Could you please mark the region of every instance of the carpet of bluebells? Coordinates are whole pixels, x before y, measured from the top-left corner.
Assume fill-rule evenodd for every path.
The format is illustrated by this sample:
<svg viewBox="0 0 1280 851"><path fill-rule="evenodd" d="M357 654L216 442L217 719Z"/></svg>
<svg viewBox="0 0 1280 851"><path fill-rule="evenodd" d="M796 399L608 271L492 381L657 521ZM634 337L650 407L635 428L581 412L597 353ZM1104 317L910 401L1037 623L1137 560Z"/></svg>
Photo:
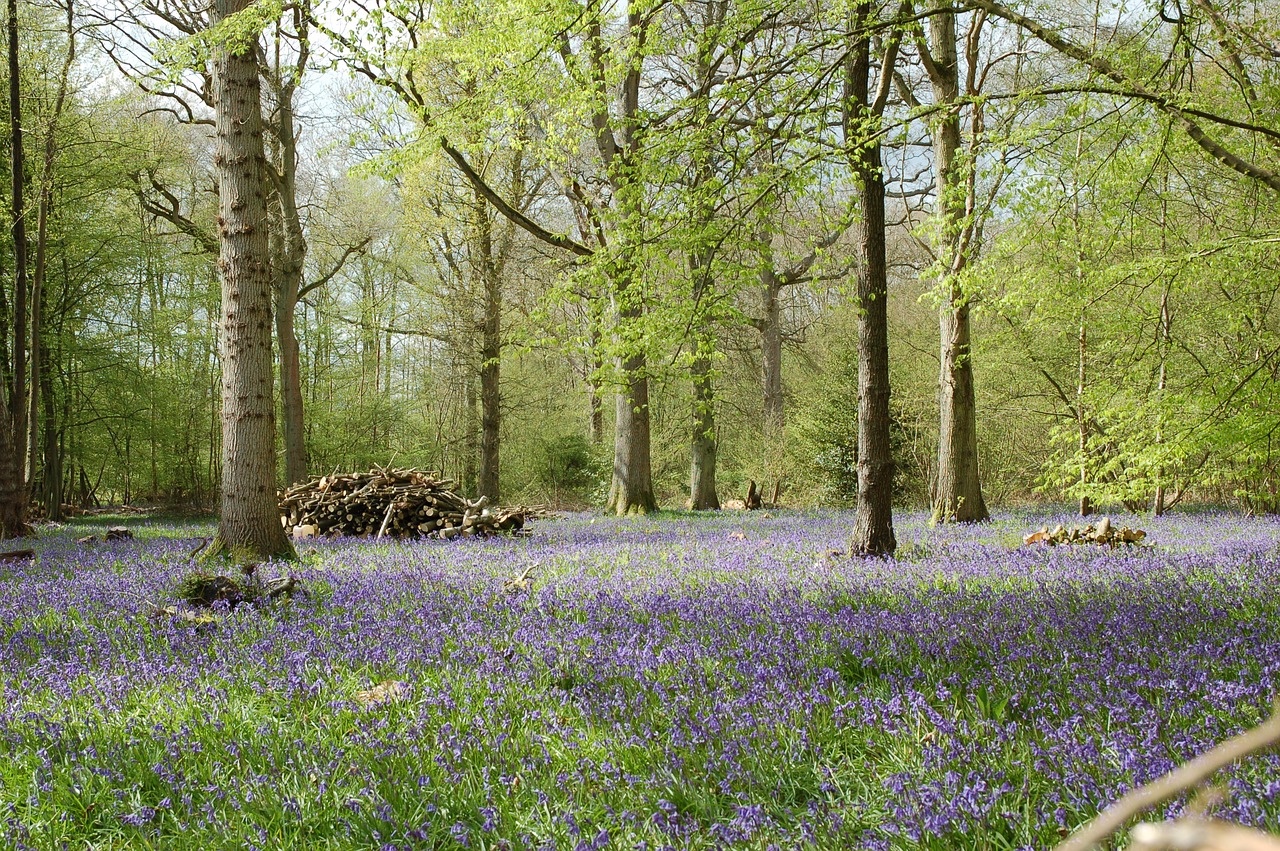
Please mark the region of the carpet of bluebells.
<svg viewBox="0 0 1280 851"><path fill-rule="evenodd" d="M1123 549L1019 547L1021 533L1057 518L1007 515L979 528L930 528L918 517L900 518L898 560L851 560L843 556L851 514L735 514L615 520L575 517L536 523L532 538L450 542L309 541L296 572L313 596L261 610L243 604L209 625L154 614L154 605L170 605L202 527L147 524L136 541L77 545L84 525L43 531L36 562L0 565L0 848L278 849L1047 848L1109 800L1269 714L1280 672L1280 521L1209 514L1119 521L1148 528L1150 547ZM1223 816L1272 829L1280 828L1280 757L1259 757L1224 774ZM409 685L398 701L366 707L356 694L388 679ZM503 583L533 564L529 590L507 590Z"/></svg>

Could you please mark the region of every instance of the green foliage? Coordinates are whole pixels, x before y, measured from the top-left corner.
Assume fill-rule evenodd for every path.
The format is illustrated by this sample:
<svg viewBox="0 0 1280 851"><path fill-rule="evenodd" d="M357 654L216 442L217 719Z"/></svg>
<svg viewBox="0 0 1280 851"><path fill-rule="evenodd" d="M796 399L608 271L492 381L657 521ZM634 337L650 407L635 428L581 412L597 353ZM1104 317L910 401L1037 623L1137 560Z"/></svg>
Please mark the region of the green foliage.
<svg viewBox="0 0 1280 851"><path fill-rule="evenodd" d="M594 448L586 437L576 434L545 438L538 441L534 483L555 493L563 491L584 495L594 492L606 478L607 464L598 446Z"/></svg>
<svg viewBox="0 0 1280 851"><path fill-rule="evenodd" d="M837 348L826 371L816 398L798 412L796 419L794 455L797 463L821 484L823 505L853 506L857 496L857 460L858 428L857 383L858 375L856 350L847 345L836 344ZM900 504L918 500L926 484L910 450L912 438L896 410L892 415L890 438L895 467L894 483L895 501Z"/></svg>

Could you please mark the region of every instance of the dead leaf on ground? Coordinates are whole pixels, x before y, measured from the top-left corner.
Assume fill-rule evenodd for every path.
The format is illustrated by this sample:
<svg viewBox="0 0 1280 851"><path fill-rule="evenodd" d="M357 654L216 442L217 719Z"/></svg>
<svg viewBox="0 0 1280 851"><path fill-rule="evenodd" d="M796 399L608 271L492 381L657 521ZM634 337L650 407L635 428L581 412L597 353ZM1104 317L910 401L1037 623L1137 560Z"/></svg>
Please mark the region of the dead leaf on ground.
<svg viewBox="0 0 1280 851"><path fill-rule="evenodd" d="M398 701L406 697L409 692L409 685L403 681L393 680L386 680L376 685L370 689L357 692L355 696L357 702L369 707L382 705Z"/></svg>

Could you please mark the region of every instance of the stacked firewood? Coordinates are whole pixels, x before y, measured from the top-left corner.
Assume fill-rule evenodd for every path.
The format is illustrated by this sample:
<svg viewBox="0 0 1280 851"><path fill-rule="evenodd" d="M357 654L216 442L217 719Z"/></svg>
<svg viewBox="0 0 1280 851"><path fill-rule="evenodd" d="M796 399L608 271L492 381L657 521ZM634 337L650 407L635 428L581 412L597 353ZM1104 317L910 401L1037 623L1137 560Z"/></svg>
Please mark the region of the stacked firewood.
<svg viewBox="0 0 1280 851"><path fill-rule="evenodd" d="M485 497L471 501L451 490L454 482L425 471L377 468L367 473L334 474L315 478L288 488L280 496L281 520L287 531L297 538L327 535L455 538L459 536L487 536L501 532L520 533L525 525L526 513L523 509L490 509Z"/></svg>
<svg viewBox="0 0 1280 851"><path fill-rule="evenodd" d="M1147 533L1143 530L1137 530L1126 527L1115 527L1107 517L1103 517L1096 526L1092 524L1082 527L1065 528L1060 523L1051 530L1047 527L1043 527L1038 531L1024 536L1024 545L1044 544L1053 545L1088 544L1097 544L1110 546L1131 545L1138 544L1144 540Z"/></svg>

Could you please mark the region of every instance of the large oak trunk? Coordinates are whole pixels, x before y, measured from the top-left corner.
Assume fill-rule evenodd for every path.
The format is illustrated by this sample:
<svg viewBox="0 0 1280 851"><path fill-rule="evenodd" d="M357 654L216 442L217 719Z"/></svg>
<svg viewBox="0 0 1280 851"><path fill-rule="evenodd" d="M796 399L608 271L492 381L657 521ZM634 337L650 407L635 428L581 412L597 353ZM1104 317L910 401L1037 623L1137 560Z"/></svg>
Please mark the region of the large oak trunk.
<svg viewBox="0 0 1280 851"><path fill-rule="evenodd" d="M938 212L942 220L943 257L947 260L941 288L939 405L940 423L938 479L933 501L933 519L937 522L987 520L989 515L980 488L977 442L976 413L970 331L969 298L957 282L966 262L966 250L961 237L965 208L962 175L956 156L960 146L959 83L954 10L933 15L929 25L930 51L934 60L930 71L935 103L952 105L934 127L933 138Z"/></svg>
<svg viewBox="0 0 1280 851"><path fill-rule="evenodd" d="M293 557L294 552L279 521L276 500L275 428L272 359L272 277L269 259L262 118L256 44L252 43L236 52L218 46L212 62L216 133L214 164L219 188L218 227L220 242L219 266L222 282L222 489L219 530L211 551L228 553L237 558ZM250 0L215 0L213 24L245 8Z"/></svg>
<svg viewBox="0 0 1280 851"><path fill-rule="evenodd" d="M885 194L879 137L874 136L855 150L854 168L859 180L859 201L863 213L859 247L861 255L857 280L858 330L858 397L857 512L850 548L863 555L892 555L897 549L892 517L894 464L890 441L890 387L887 306L888 291L885 234ZM858 126L880 117L872 113L869 101L870 38L860 38L847 66L848 106L851 120L845 128L850 135L867 134L873 128ZM859 6L858 22L865 22L870 12L870 3ZM891 68L881 68L881 74L891 73Z"/></svg>

